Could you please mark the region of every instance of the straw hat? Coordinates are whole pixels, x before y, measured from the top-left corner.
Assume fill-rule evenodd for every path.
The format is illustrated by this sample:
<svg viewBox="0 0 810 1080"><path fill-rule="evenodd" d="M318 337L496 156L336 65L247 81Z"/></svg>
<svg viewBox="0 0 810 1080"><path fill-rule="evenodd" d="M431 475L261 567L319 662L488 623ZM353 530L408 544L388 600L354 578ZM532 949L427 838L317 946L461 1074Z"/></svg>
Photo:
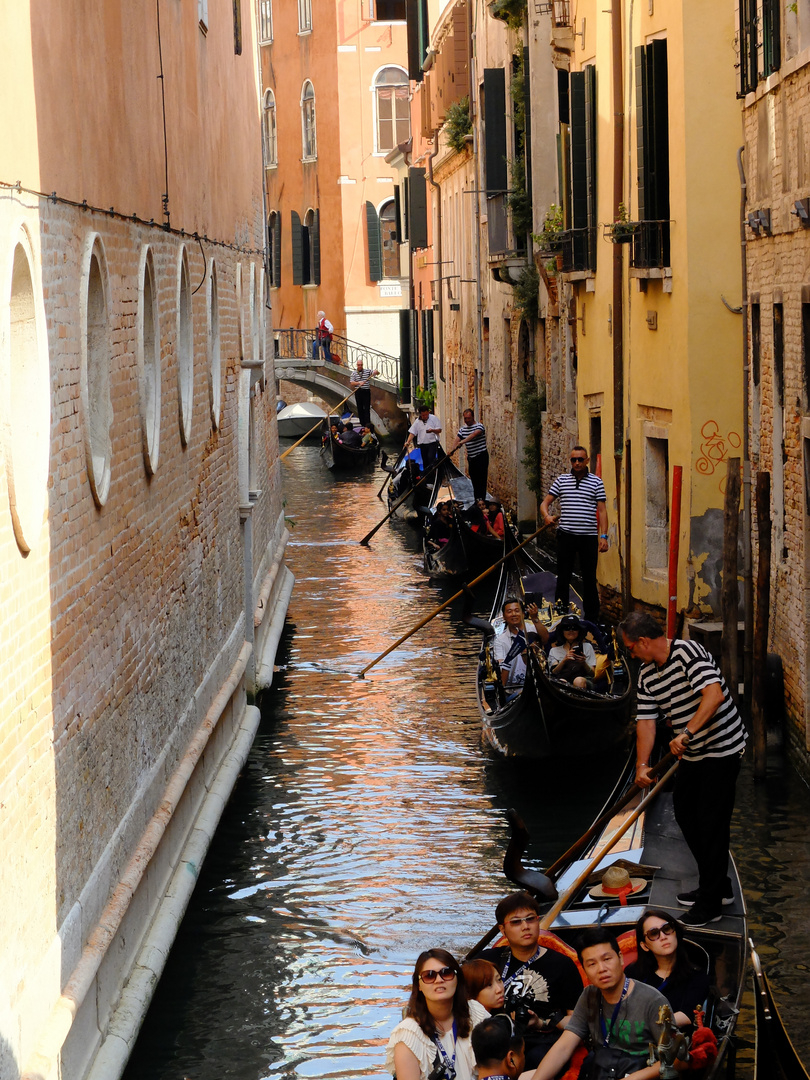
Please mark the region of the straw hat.
<svg viewBox="0 0 810 1080"><path fill-rule="evenodd" d="M623 867L613 865L609 867L604 874L600 885L591 889L589 895L595 899L619 899L624 904L626 896L642 891L649 883L643 878L631 878L629 872Z"/></svg>

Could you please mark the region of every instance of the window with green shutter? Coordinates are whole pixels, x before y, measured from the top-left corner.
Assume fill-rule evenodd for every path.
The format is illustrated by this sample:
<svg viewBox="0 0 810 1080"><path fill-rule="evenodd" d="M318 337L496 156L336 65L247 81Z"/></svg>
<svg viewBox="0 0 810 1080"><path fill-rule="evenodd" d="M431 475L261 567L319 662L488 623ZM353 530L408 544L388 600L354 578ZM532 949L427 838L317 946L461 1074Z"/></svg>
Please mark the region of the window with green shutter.
<svg viewBox="0 0 810 1080"><path fill-rule="evenodd" d="M365 202L366 223L368 279L373 283L380 281L383 275L382 266L382 255L379 217L374 206L369 200Z"/></svg>
<svg viewBox="0 0 810 1080"><path fill-rule="evenodd" d="M303 241L302 237L303 231L300 217L297 212L291 210L291 240L293 275L293 285L304 285L303 268Z"/></svg>
<svg viewBox="0 0 810 1080"><path fill-rule="evenodd" d="M425 168L410 167L408 179L408 224L411 250L428 247L427 224L426 172Z"/></svg>
<svg viewBox="0 0 810 1080"><path fill-rule="evenodd" d="M645 267L670 265L670 199L667 44L666 39L657 39L644 46L637 47L635 53L636 78L637 180L640 227L633 236L633 265Z"/></svg>

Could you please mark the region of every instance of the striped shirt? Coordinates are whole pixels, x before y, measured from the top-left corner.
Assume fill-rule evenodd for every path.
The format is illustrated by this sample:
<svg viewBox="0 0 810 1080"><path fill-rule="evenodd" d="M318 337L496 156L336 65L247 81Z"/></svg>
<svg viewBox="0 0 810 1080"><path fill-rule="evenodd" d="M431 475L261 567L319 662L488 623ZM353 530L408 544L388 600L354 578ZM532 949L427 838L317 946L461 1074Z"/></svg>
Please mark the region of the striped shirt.
<svg viewBox="0 0 810 1080"><path fill-rule="evenodd" d="M368 389L370 385L370 381L373 374L372 370L363 368L360 372L356 370L352 373L350 381L351 385L357 389Z"/></svg>
<svg viewBox="0 0 810 1080"><path fill-rule="evenodd" d="M598 502L606 502L606 492L601 478L588 471L579 480L570 472L558 476L551 486L549 493L553 498L559 498L561 507L559 526L563 531L580 535L597 536L598 532L596 514Z"/></svg>
<svg viewBox="0 0 810 1080"><path fill-rule="evenodd" d="M668 658L662 668L652 662L643 665L639 671L636 720L664 720L671 724L674 735L680 734L697 711L702 699L701 690L714 683L720 684L723 700L712 718L693 736L686 749L683 759L693 761L734 755L742 752L746 744L747 734L723 677L713 659L703 646L693 641L676 639L671 642Z"/></svg>
<svg viewBox="0 0 810 1080"><path fill-rule="evenodd" d="M487 451L486 435L484 426L479 422L474 422L469 425L462 425L457 434L457 438L462 439L466 438L474 432L478 432L469 442L465 443L465 447L468 458L478 456Z"/></svg>

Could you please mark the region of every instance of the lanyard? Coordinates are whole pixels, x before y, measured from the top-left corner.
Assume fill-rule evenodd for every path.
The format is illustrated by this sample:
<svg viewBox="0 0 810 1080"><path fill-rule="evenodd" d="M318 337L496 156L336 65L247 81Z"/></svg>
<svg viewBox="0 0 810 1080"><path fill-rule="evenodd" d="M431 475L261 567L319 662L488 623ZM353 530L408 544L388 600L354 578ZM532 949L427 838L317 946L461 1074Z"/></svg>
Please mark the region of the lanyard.
<svg viewBox="0 0 810 1080"><path fill-rule="evenodd" d="M616 1020L622 1004L627 996L629 984L629 978L625 977L622 993L619 1000L616 1004L613 1011L610 1023L610 1028L608 1031L605 1021L602 1009L600 1007L600 1021L603 1038L603 1046L608 1046L613 1034Z"/></svg>
<svg viewBox="0 0 810 1080"><path fill-rule="evenodd" d="M505 985L520 976L524 970L538 959L542 951L542 947L538 945L537 949L533 956L522 964L510 977L508 973L511 961L513 956L511 949L502 972L502 980Z"/></svg>
<svg viewBox="0 0 810 1080"><path fill-rule="evenodd" d="M456 1053L457 1021L454 1019L452 1027L453 1043L453 1052L452 1057L449 1056L441 1040L441 1037L437 1031L433 1037L442 1060L446 1080L454 1080L456 1073L455 1067Z"/></svg>

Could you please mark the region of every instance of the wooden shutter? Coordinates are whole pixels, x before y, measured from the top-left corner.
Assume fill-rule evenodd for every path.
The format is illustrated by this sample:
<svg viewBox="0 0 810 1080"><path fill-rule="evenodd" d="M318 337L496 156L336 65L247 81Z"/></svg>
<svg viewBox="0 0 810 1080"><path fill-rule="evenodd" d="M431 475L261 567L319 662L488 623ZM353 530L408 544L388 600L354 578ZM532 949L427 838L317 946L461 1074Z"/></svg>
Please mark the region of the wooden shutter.
<svg viewBox="0 0 810 1080"><path fill-rule="evenodd" d="M408 72L410 79L416 82L422 82L423 76L422 65L425 59L429 43L429 26L427 4L427 0L406 0Z"/></svg>
<svg viewBox="0 0 810 1080"><path fill-rule="evenodd" d="M485 162L485 186L489 195L508 190L507 163L505 74L504 68L484 69L483 87L484 91Z"/></svg>
<svg viewBox="0 0 810 1080"><path fill-rule="evenodd" d="M282 219L280 213L275 213L271 227L271 235L270 240L272 259L272 286L279 287L281 283L281 253Z"/></svg>
<svg viewBox="0 0 810 1080"><path fill-rule="evenodd" d="M585 69L584 101L585 107L585 145L586 167L587 223L589 228L595 228L597 221L597 100L596 69L594 65L588 65Z"/></svg>
<svg viewBox="0 0 810 1080"><path fill-rule="evenodd" d="M635 50L636 115L637 153L637 181L639 216L640 222L648 219L647 180L647 141L648 137L646 108L647 96L647 74L645 50L645 46L637 46Z"/></svg>
<svg viewBox="0 0 810 1080"><path fill-rule="evenodd" d="M313 221L310 231L310 249L311 271L310 280L312 284L321 285L320 235L320 226L319 209L316 209L313 214Z"/></svg>
<svg viewBox="0 0 810 1080"><path fill-rule="evenodd" d="M570 165L571 187L571 225L573 229L585 228L588 224L587 154L586 134L585 72L570 72Z"/></svg>
<svg viewBox="0 0 810 1080"><path fill-rule="evenodd" d="M395 184L394 189L395 217L395 231L393 239L399 244L403 242L402 200L401 199L401 189L399 184Z"/></svg>
<svg viewBox="0 0 810 1080"><path fill-rule="evenodd" d="M409 309L400 309L399 314L400 340L399 365L400 399L403 404L409 404L412 400L412 378L411 378L415 312Z"/></svg>
<svg viewBox="0 0 810 1080"><path fill-rule="evenodd" d="M401 239L403 243L408 240L410 235L409 228L410 198L409 192L410 190L408 177L404 177L402 183L402 228Z"/></svg>
<svg viewBox="0 0 810 1080"><path fill-rule="evenodd" d="M365 202L368 269L369 280L374 284L383 278L380 226L379 216L374 206L369 200Z"/></svg>
<svg viewBox="0 0 810 1080"><path fill-rule="evenodd" d="M408 221L411 249L426 248L428 244L427 231L427 200L426 193L425 168L410 167L409 172L409 206Z"/></svg>
<svg viewBox="0 0 810 1080"><path fill-rule="evenodd" d="M763 0L762 11L763 66L765 77L776 71L781 67L781 0Z"/></svg>
<svg viewBox="0 0 810 1080"><path fill-rule="evenodd" d="M302 226L301 219L297 212L291 211L291 238L293 273L293 285L304 285L303 274L303 249Z"/></svg>
<svg viewBox="0 0 810 1080"><path fill-rule="evenodd" d="M529 49L525 46L523 54L524 88L525 86L524 103L525 127L523 147L526 183L526 190L531 195L533 191L532 178L532 162L531 121L531 90Z"/></svg>

